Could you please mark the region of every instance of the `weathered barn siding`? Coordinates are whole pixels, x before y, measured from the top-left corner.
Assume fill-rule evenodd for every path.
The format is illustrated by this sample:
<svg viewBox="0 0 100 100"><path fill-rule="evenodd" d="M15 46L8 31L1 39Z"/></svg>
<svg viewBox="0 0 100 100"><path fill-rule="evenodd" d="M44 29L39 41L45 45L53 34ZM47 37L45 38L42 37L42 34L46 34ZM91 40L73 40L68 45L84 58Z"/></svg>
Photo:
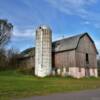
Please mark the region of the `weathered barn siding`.
<svg viewBox="0 0 100 100"><path fill-rule="evenodd" d="M76 66L79 67L97 67L96 53L96 50L94 45L90 39L87 35L84 35L80 40L78 46L76 50ZM89 62L87 65L86 61L86 54L88 54Z"/></svg>
<svg viewBox="0 0 100 100"><path fill-rule="evenodd" d="M20 56L18 57L19 67L24 68L30 69L35 67L35 48L29 48L21 52Z"/></svg>
<svg viewBox="0 0 100 100"><path fill-rule="evenodd" d="M52 56L53 60L52 63L53 61L53 67L58 68L59 68L63 67L61 68L66 67L75 67L76 66L75 57L75 50L71 50L73 51L65 51L53 53L53 58Z"/></svg>
<svg viewBox="0 0 100 100"><path fill-rule="evenodd" d="M20 58L18 59L19 63L19 67L21 68L25 68L30 69L35 67L35 57L32 57L28 56L30 57L26 57Z"/></svg>
<svg viewBox="0 0 100 100"><path fill-rule="evenodd" d="M63 76L65 72L66 75L70 75L77 78L88 76L93 76L97 77L97 61L96 59L97 51L94 43L90 36L87 34L82 34L84 35L80 35L75 37L74 38L74 40L73 39L73 38L67 39L65 39L61 41L56 42L54 46L57 48L53 49L58 52L53 52L53 58L52 56L53 60L52 58L53 66L56 70L57 69L58 76L59 75L63 73ZM64 45L67 46L65 45L66 43L69 47L69 48L72 47L73 46L74 48L69 50L63 50L65 48ZM77 44L75 48L72 41L74 41L76 41ZM88 55L88 62L85 60L87 59L86 55ZM59 45L56 44L59 42ZM66 47L67 49L68 49L68 47ZM63 51L58 51L61 50Z"/></svg>
<svg viewBox="0 0 100 100"><path fill-rule="evenodd" d="M80 40L77 48L75 53L76 57L76 67L78 67L80 71L78 75L77 73L77 77L79 74L79 77L86 76L93 76L97 77L98 76L97 73L98 75L97 70L97 63L96 56L97 54L95 46L91 39L88 35L84 35ZM87 64L86 59L86 54L88 54L88 60L89 60ZM81 69L85 68L84 69L84 70Z"/></svg>

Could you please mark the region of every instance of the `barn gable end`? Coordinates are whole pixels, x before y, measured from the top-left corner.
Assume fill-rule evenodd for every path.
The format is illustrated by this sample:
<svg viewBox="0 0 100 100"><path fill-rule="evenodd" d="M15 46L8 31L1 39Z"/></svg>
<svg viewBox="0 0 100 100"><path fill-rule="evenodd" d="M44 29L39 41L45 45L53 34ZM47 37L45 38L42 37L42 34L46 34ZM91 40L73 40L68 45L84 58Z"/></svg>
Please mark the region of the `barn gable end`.
<svg viewBox="0 0 100 100"><path fill-rule="evenodd" d="M95 45L93 41L88 34L84 34L79 40L79 42L76 49L76 66L81 67L87 66L88 67L97 67L96 57L97 51L95 47Z"/></svg>
<svg viewBox="0 0 100 100"><path fill-rule="evenodd" d="M91 50L94 49L94 51L95 53L98 54L98 52L97 49L93 40L88 33L84 33L84 34L80 35L77 45L75 49L77 49L79 45L81 39L84 38L84 41L83 41L85 43L85 42L90 42L93 47L93 48L90 48L89 50L91 49ZM88 45L84 46L87 47ZM90 40L88 41L88 40ZM85 45L83 44L83 45ZM84 37L85 37L85 38ZM93 52L92 53L93 53Z"/></svg>

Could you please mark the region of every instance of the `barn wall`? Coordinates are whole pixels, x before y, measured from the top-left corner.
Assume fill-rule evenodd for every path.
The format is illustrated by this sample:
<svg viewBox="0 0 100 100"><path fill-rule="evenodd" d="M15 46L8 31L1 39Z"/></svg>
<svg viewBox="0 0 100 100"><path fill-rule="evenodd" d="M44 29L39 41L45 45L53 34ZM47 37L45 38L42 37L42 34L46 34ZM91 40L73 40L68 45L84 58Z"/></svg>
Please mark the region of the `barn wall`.
<svg viewBox="0 0 100 100"><path fill-rule="evenodd" d="M75 51L73 50L71 51L67 51L55 53L53 53L53 58L52 56L53 60L52 58L53 66L54 67L58 68L65 67L75 67L76 63L75 58Z"/></svg>
<svg viewBox="0 0 100 100"><path fill-rule="evenodd" d="M72 66L69 70L69 73L67 73L71 76L75 77L76 78L80 78L85 77L85 68L73 67Z"/></svg>
<svg viewBox="0 0 100 100"><path fill-rule="evenodd" d="M78 47L76 51L76 66L79 67L86 67L84 66L91 67L97 67L96 53L96 51L94 45L91 41L89 37L86 35L84 36L80 39L80 41ZM86 64L86 52L88 54L89 58L89 64Z"/></svg>
<svg viewBox="0 0 100 100"><path fill-rule="evenodd" d="M34 68L35 66L35 58L33 57L29 57L27 58L19 59L19 67L24 68Z"/></svg>

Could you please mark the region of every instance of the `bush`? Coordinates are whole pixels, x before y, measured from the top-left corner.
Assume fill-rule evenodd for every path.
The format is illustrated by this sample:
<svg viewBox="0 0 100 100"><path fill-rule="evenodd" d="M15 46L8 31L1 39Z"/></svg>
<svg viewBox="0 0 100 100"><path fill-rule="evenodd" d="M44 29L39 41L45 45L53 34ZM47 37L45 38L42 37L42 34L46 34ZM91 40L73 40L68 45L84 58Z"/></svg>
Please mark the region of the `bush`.
<svg viewBox="0 0 100 100"><path fill-rule="evenodd" d="M25 68L21 67L17 69L17 71L23 74L28 75L34 75L34 68Z"/></svg>

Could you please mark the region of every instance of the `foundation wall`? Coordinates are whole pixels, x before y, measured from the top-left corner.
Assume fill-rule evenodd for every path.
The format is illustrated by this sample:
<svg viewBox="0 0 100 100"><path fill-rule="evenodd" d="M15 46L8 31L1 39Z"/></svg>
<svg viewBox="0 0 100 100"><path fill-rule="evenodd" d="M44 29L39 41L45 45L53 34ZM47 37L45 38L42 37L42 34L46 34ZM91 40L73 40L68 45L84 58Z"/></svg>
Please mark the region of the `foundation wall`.
<svg viewBox="0 0 100 100"><path fill-rule="evenodd" d="M71 76L75 78L89 77L93 77L91 76L96 77L98 76L98 75L96 67L94 70L94 68L90 68L88 73L90 73L88 75L90 76L86 76L86 69L85 68L75 67L70 67L68 72L67 70L66 72L66 68L65 68L62 69L58 68L56 73L55 71L55 75L67 76ZM54 73L54 70L53 71Z"/></svg>

